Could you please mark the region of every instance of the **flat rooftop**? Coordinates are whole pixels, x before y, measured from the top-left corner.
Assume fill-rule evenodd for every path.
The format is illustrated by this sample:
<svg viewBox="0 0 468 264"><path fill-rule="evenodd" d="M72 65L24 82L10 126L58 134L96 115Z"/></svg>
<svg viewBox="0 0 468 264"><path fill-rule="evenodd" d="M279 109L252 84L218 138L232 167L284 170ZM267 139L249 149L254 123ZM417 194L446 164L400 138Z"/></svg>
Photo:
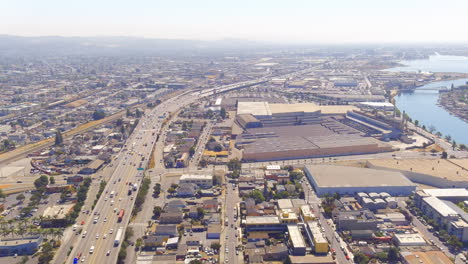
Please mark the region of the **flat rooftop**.
<svg viewBox="0 0 468 264"><path fill-rule="evenodd" d="M367 161L373 166L376 166L385 168L402 170L407 171L429 175L454 181L468 181L468 159L447 159L449 160L441 159L405 159L407 160L399 159L376 159Z"/></svg>
<svg viewBox="0 0 468 264"><path fill-rule="evenodd" d="M190 174L183 174L180 178L180 180L190 180L194 179L205 180L212 180L213 176L211 175L206 175Z"/></svg>
<svg viewBox="0 0 468 264"><path fill-rule="evenodd" d="M468 190L463 188L449 188L445 189L423 189L422 191L427 194L431 196L440 198L449 197L468 197Z"/></svg>
<svg viewBox="0 0 468 264"><path fill-rule="evenodd" d="M280 220L279 220L278 216L247 216L246 219L246 224L249 225L253 225L272 224L280 224Z"/></svg>
<svg viewBox="0 0 468 264"><path fill-rule="evenodd" d="M304 239L297 225L289 225L287 226L290 238L294 248L305 248L306 246Z"/></svg>
<svg viewBox="0 0 468 264"><path fill-rule="evenodd" d="M427 197L423 198L423 201L430 205L431 207L441 215L444 217L446 217L450 215L457 215L457 212L456 212L441 200L436 197L432 196Z"/></svg>
<svg viewBox="0 0 468 264"><path fill-rule="evenodd" d="M373 169L342 166L326 165L306 165L305 170L312 175L318 187L369 187L400 186L417 186L409 180L400 172L386 171Z"/></svg>
<svg viewBox="0 0 468 264"><path fill-rule="evenodd" d="M349 111L358 110L357 106L349 105L327 105L323 106L312 103L303 103L287 104L279 103L257 102L238 102L237 114L251 114L255 116L268 116L274 114L278 114L298 112L310 113L319 111L323 114L345 114Z"/></svg>
<svg viewBox="0 0 468 264"><path fill-rule="evenodd" d="M375 139L368 137L362 137L354 135L347 135L333 134L335 135L308 137L294 136L288 137L261 138L250 144L245 146L244 153L265 153L282 151L303 150L319 149L334 148L370 145L377 147L385 144L379 142Z"/></svg>
<svg viewBox="0 0 468 264"><path fill-rule="evenodd" d="M76 204L65 204L63 205L58 205L47 207L44 212L43 215L44 218L50 217L54 219L62 219L66 217L66 216L74 206Z"/></svg>
<svg viewBox="0 0 468 264"><path fill-rule="evenodd" d="M335 133L331 130L319 124L310 124L312 125L290 126L267 127L257 128L253 128L247 129L247 134L253 134L251 135L259 134L263 134L270 133L275 135L279 137L290 137L299 136L303 137L312 136L325 136L334 135Z"/></svg>
<svg viewBox="0 0 468 264"><path fill-rule="evenodd" d="M238 102L237 113L238 115L243 114L251 114L255 116L267 116L271 115L271 112L267 102Z"/></svg>
<svg viewBox="0 0 468 264"><path fill-rule="evenodd" d="M412 252L401 252L402 257L405 259L406 263L413 264L451 264L453 263L443 252L439 251L428 251L424 252L418 251L414 251Z"/></svg>

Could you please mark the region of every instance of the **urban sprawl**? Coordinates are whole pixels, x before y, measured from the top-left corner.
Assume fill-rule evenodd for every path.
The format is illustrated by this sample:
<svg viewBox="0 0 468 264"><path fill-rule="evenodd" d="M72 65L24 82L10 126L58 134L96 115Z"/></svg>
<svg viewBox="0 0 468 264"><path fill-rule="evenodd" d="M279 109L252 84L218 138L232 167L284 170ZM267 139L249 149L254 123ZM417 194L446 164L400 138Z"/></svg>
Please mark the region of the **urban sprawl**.
<svg viewBox="0 0 468 264"><path fill-rule="evenodd" d="M433 126L424 126L395 106L395 96L431 82L467 78L468 74L387 71L400 61L427 57L432 51L369 48L335 52L327 49L310 52L270 52L229 55L157 56L59 56L20 58L7 57L0 61L0 263L187 263L289 263L302 264L325 263L464 263L468 238L468 154L466 146L441 133ZM466 119L466 87L441 87L441 104L456 115Z"/></svg>

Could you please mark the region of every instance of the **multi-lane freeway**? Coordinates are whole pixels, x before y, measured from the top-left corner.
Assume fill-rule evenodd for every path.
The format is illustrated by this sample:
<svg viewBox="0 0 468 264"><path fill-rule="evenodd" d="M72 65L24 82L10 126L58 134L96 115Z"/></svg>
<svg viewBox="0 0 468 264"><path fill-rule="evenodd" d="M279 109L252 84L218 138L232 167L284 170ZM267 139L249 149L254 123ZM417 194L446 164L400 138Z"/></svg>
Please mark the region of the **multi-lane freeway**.
<svg viewBox="0 0 468 264"><path fill-rule="evenodd" d="M83 230L73 250L67 263L73 263L73 259L80 256L80 262L95 263L115 263L118 255L118 251L121 245L121 241L115 245L115 237L119 228L126 229L135 200L136 190L129 196L128 191L131 187L128 183L137 184L137 190L139 189L143 175L143 170L138 168L145 168L148 163L150 155L152 151L163 120L162 116L178 109L183 105L191 102L194 99L186 94L181 94L162 103L156 107L151 111L147 111L144 116L139 122L133 133L127 140L125 147L117 156L115 160L118 164L114 172L111 176L103 193L82 229ZM125 213L121 221L118 221L118 214L123 209ZM93 220L97 217L97 221Z"/></svg>
<svg viewBox="0 0 468 264"><path fill-rule="evenodd" d="M157 135L161 133L161 125L167 116L196 101L213 94L214 88L210 88L196 96L191 92L186 92L165 101L143 116L132 134L128 139L124 149L115 158L118 164L97 204L82 228L82 232L66 263L73 263L74 259L79 257L79 262L88 263L115 263L117 259L123 237L115 244L116 234L121 227L124 231L128 224L135 199L136 191L129 195L127 193L130 187L129 183L138 183L137 192L140 186L144 171L137 169L146 167L155 144ZM229 91L229 90L252 86L267 80L261 79L216 88L216 93ZM118 220L118 214L123 209L125 213L121 221Z"/></svg>

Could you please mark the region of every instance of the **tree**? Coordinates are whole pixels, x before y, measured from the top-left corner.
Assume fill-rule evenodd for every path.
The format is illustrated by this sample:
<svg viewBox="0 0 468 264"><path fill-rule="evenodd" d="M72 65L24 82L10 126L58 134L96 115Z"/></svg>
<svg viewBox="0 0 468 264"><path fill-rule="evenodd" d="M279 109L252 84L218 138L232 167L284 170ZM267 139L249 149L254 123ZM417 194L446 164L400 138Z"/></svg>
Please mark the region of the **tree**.
<svg viewBox="0 0 468 264"><path fill-rule="evenodd" d="M446 151L443 151L441 155L442 160L443 159L447 159L448 155Z"/></svg>
<svg viewBox="0 0 468 264"><path fill-rule="evenodd" d="M16 196L16 200L21 201L19 202L23 202L25 199L25 195L21 193L22 194L20 194Z"/></svg>
<svg viewBox="0 0 468 264"><path fill-rule="evenodd" d="M49 180L50 184L55 184L56 183L55 180L54 176L50 176Z"/></svg>
<svg viewBox="0 0 468 264"><path fill-rule="evenodd" d="M39 178L34 181L34 185L36 188L37 189L45 188L45 186L49 184L49 180L47 176L43 175L39 177Z"/></svg>
<svg viewBox="0 0 468 264"><path fill-rule="evenodd" d="M197 207L197 212L198 218L201 218L199 219L203 218L204 214L205 213L203 208L201 207Z"/></svg>
<svg viewBox="0 0 468 264"><path fill-rule="evenodd" d="M207 160L203 159L201 159L199 163L199 166L205 168L203 167L207 167L208 164Z"/></svg>
<svg viewBox="0 0 468 264"><path fill-rule="evenodd" d="M155 206L153 209L153 214L155 219L158 219L159 218L162 211L162 208L159 206Z"/></svg>
<svg viewBox="0 0 468 264"><path fill-rule="evenodd" d="M434 133L436 131L436 127L432 125L430 125L428 126L428 130L430 133Z"/></svg>
<svg viewBox="0 0 468 264"><path fill-rule="evenodd" d="M290 173L290 177L291 181L297 181L299 180L304 176L302 172L298 171L291 171Z"/></svg>
<svg viewBox="0 0 468 264"><path fill-rule="evenodd" d="M376 256L381 262L386 263L388 260L388 253L384 252L380 252L376 254Z"/></svg>
<svg viewBox="0 0 468 264"><path fill-rule="evenodd" d="M55 134L55 146L59 146L63 144L63 137L60 130L57 130Z"/></svg>
<svg viewBox="0 0 468 264"><path fill-rule="evenodd" d="M417 120L414 121L415 126L419 126L419 121Z"/></svg>
<svg viewBox="0 0 468 264"><path fill-rule="evenodd" d="M457 144L455 140L453 140L452 144L452 148L454 151L457 146Z"/></svg>
<svg viewBox="0 0 468 264"><path fill-rule="evenodd" d="M451 137L450 135L446 135L445 138L448 142L450 142L452 138Z"/></svg>
<svg viewBox="0 0 468 264"><path fill-rule="evenodd" d="M3 189L0 189L0 198L5 198L6 196L3 191Z"/></svg>
<svg viewBox="0 0 468 264"><path fill-rule="evenodd" d="M169 188L168 188L167 192L171 194L173 194L177 191L173 188L171 187Z"/></svg>
<svg viewBox="0 0 468 264"><path fill-rule="evenodd" d="M460 150L466 150L467 148L468 147L464 144L460 144L459 146Z"/></svg>
<svg viewBox="0 0 468 264"><path fill-rule="evenodd" d="M233 171L237 170L241 170L241 163L238 158L234 158L236 159L231 159L227 164L227 165L229 169L229 170Z"/></svg>
<svg viewBox="0 0 468 264"><path fill-rule="evenodd" d="M225 108L221 108L220 113L220 117L223 119L227 118L226 117L226 112Z"/></svg>
<svg viewBox="0 0 468 264"><path fill-rule="evenodd" d="M38 260L38 261L40 264L44 264L49 263L52 261L54 254L52 245L48 242L47 242L42 245L41 255L40 253Z"/></svg>
<svg viewBox="0 0 468 264"><path fill-rule="evenodd" d="M195 146L192 146L189 150L189 155L192 156L195 154Z"/></svg>
<svg viewBox="0 0 468 264"><path fill-rule="evenodd" d="M143 239L142 238L138 238L136 241L135 246L136 248L140 248L141 247L143 243Z"/></svg>
<svg viewBox="0 0 468 264"><path fill-rule="evenodd" d="M214 250L218 250L222 247L221 246L219 242L212 242L211 244L211 248Z"/></svg>
<svg viewBox="0 0 468 264"><path fill-rule="evenodd" d="M388 252L388 260L391 261L398 261L399 259L399 253L397 248L395 247L391 247Z"/></svg>
<svg viewBox="0 0 468 264"><path fill-rule="evenodd" d="M14 148L15 144L13 141L6 139L4 140L3 141L3 145L2 143L3 150L7 150L11 148Z"/></svg>
<svg viewBox="0 0 468 264"><path fill-rule="evenodd" d="M283 264L292 264L292 262L289 255L287 257L283 262Z"/></svg>
<svg viewBox="0 0 468 264"><path fill-rule="evenodd" d="M453 247L453 248L457 249L457 252L462 246L463 248L463 244L455 235L451 235L449 238L447 244L448 242L449 246Z"/></svg>
<svg viewBox="0 0 468 264"><path fill-rule="evenodd" d="M191 264L202 264L202 262L200 260L196 259L194 260L192 260L188 263Z"/></svg>
<svg viewBox="0 0 468 264"><path fill-rule="evenodd" d="M361 264L365 264L369 263L369 258L364 254L360 252L358 252L354 254L354 262L357 263Z"/></svg>
<svg viewBox="0 0 468 264"><path fill-rule="evenodd" d="M216 144L214 147L214 151L217 152L221 152L223 148L222 147L220 144Z"/></svg>
<svg viewBox="0 0 468 264"><path fill-rule="evenodd" d="M256 203L260 203L264 201L265 201L265 197L263 195L261 191L257 190L253 190L250 194L249 197L250 197L255 200Z"/></svg>
<svg viewBox="0 0 468 264"><path fill-rule="evenodd" d="M92 116L94 120L98 120L103 119L106 115L104 111L105 110L100 109L98 110L96 110L94 111Z"/></svg>

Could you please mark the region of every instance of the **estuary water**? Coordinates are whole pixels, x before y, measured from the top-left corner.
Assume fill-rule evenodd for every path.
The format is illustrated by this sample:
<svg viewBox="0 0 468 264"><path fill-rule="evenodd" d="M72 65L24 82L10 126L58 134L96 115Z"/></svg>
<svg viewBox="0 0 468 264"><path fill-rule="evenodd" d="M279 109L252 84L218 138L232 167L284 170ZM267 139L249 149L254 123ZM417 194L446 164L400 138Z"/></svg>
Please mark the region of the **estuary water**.
<svg viewBox="0 0 468 264"><path fill-rule="evenodd" d="M404 111L414 120L418 120L421 125L425 125L426 127L433 126L444 135L449 135L458 143L468 144L468 123L457 117L452 115L443 108L437 105L439 94L437 90L424 90L430 88L435 88L443 86L449 88L453 83L455 87L467 83L468 79L458 79L458 80L435 82L417 88L414 92L402 93L396 97L396 105L402 112ZM401 61L400 63L408 66L404 67L396 67L387 70L391 71L401 71L412 72L416 71L429 72L451 72L468 73L468 57L456 56L435 55L428 58L430 59L421 60Z"/></svg>

